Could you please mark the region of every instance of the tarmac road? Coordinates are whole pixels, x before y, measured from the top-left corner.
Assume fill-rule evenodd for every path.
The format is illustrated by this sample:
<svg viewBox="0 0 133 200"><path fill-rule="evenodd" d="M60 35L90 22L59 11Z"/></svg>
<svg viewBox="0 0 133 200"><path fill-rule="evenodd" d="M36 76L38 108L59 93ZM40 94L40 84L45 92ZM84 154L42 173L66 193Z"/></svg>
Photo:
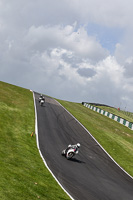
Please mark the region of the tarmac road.
<svg viewBox="0 0 133 200"><path fill-rule="evenodd" d="M100 147L96 142L76 120L61 106L53 99L45 96L45 104L42 108L39 104L38 99L39 95L35 92L36 106L37 110L38 128L39 146L42 154L48 166L61 184L72 197L76 200L133 200L133 179L121 170ZM68 160L61 155L62 150L66 148L70 144L74 144L79 142L81 146L78 156L77 154L72 160Z"/></svg>

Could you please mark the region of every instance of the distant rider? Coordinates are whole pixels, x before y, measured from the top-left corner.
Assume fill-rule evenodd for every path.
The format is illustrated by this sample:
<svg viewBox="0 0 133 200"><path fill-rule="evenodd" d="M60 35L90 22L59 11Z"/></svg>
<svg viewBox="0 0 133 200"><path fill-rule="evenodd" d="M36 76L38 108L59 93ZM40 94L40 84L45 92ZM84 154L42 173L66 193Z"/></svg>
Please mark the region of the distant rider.
<svg viewBox="0 0 133 200"><path fill-rule="evenodd" d="M41 94L39 98L39 103L42 99L45 103L45 99L43 95Z"/></svg>

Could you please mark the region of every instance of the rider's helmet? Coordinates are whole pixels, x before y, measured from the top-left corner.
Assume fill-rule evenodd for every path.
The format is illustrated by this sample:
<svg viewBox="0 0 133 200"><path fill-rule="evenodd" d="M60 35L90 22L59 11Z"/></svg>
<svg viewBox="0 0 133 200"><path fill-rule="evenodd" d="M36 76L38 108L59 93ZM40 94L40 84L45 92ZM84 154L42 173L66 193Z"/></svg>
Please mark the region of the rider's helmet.
<svg viewBox="0 0 133 200"><path fill-rule="evenodd" d="M77 147L80 148L80 144L78 143L77 142Z"/></svg>

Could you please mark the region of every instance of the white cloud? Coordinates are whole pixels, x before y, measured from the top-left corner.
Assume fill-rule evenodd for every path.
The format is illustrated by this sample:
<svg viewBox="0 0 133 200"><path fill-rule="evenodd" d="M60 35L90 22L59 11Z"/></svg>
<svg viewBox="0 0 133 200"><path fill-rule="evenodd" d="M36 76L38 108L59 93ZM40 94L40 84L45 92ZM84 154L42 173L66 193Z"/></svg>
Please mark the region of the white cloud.
<svg viewBox="0 0 133 200"><path fill-rule="evenodd" d="M97 68L98 74L101 78L102 75L102 77L106 77L106 78L108 77L116 86L114 87L120 87L121 84L123 79L124 67L118 64L115 58L110 56L108 57L99 63L98 64Z"/></svg>
<svg viewBox="0 0 133 200"><path fill-rule="evenodd" d="M103 24L110 27L114 26L127 27L128 24L131 24L131 20L128 20L133 16L132 12L132 8L133 2L130 0L125 1L117 0L108 1L104 0L82 0L82 4L80 0L75 0L73 1L68 1L74 12L75 13L78 15L79 15L79 19L87 23L90 22L101 24L103 25Z"/></svg>
<svg viewBox="0 0 133 200"><path fill-rule="evenodd" d="M55 97L72 101L89 101L109 104L115 106L128 104L128 108L133 110L132 102L133 70L133 44L132 40L133 30L133 25L132 20L133 14L132 10L133 2L130 0L125 1L117 0L108 1L104 0L81 0L66 0L62 1L56 0L37 0L20 1L14 0L0 0L0 74L1 80L42 92ZM115 50L110 53L110 41L114 41ZM106 41L108 37L104 38L105 33L110 33L112 40ZM113 33L116 28L118 30L116 39ZM91 29L96 29L92 31L88 28L90 23L92 24ZM103 35L102 42L99 34ZM105 42L109 44L104 46Z"/></svg>
<svg viewBox="0 0 133 200"><path fill-rule="evenodd" d="M107 56L109 52L101 46L99 42L97 41L95 37L89 36L88 36L87 32L84 27L79 28L76 30L75 26L75 22L73 25L64 26L55 25L57 26L43 26L37 27L33 26L29 28L27 35L25 37L26 42L29 43L29 46L34 49L38 49L40 51L44 51L45 49L52 48L60 47L75 52L76 55L80 57L87 58L95 62L106 57Z"/></svg>

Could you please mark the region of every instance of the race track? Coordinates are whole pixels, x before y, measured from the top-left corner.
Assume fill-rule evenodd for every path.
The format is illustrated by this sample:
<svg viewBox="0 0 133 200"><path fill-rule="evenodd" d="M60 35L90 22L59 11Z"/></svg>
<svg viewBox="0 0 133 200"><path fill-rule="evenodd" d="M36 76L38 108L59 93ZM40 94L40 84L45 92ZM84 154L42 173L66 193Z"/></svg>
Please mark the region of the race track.
<svg viewBox="0 0 133 200"><path fill-rule="evenodd" d="M42 108L39 104L38 99L39 95L35 92L35 98L37 113L37 117L39 145L42 154L48 166L61 184L72 197L76 200L133 200L133 179L121 170L107 155L80 124L61 106L53 99L45 96L46 103ZM72 160L68 160L61 155L62 150L66 148L68 144L74 144L78 142L81 144L80 152Z"/></svg>

